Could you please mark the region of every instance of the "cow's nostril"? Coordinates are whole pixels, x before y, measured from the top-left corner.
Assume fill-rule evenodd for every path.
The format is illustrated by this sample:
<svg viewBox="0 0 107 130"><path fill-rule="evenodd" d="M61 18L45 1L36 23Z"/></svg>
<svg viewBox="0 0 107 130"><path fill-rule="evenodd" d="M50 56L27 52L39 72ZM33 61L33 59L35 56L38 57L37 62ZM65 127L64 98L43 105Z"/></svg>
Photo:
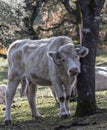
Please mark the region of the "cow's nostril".
<svg viewBox="0 0 107 130"><path fill-rule="evenodd" d="M72 72L77 72L79 70L77 68L73 68L68 71Z"/></svg>
<svg viewBox="0 0 107 130"><path fill-rule="evenodd" d="M78 74L78 69L77 68L73 68L69 70L69 73L72 75L74 75Z"/></svg>

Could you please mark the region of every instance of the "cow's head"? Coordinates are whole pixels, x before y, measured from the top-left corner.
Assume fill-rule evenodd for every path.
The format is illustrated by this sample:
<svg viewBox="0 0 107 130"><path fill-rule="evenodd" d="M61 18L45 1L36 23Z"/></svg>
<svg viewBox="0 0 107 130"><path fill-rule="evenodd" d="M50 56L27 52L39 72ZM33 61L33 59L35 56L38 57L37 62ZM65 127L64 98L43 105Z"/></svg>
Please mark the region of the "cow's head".
<svg viewBox="0 0 107 130"><path fill-rule="evenodd" d="M69 44L64 45L60 47L58 51L56 52L49 51L48 55L49 53L49 55L53 60L56 65L60 66L64 66L65 70L69 76L76 76L79 72L80 74L80 63L79 58L81 57L85 57L88 53L88 49L86 47L82 47L74 46L74 45L69 43Z"/></svg>

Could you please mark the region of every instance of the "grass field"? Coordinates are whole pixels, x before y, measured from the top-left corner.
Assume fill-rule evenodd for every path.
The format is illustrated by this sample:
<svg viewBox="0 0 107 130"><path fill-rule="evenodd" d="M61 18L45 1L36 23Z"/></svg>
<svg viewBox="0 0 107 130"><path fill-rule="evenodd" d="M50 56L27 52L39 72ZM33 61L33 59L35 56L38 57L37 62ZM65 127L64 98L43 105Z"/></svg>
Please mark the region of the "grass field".
<svg viewBox="0 0 107 130"><path fill-rule="evenodd" d="M4 118L5 106L4 104L0 105L0 130L44 130L107 130L107 91L97 92L96 93L96 99L98 108L98 113L97 113L94 115L82 118L78 118L74 116L76 108L76 102L74 102L70 103L71 109L71 115L70 117L65 119L61 119L59 115L59 108L55 101L53 97L51 97L50 91L48 87L44 88L43 86L42 88L38 88L38 91L37 96L38 94L37 101L37 107L43 118L41 120L33 119L32 119L30 111L26 97L20 98L19 96L19 92L17 91L15 98L15 103L12 104L12 106L11 110L13 122L12 126L6 127L4 124ZM0 84L5 83L7 83L7 61L1 58L0 59ZM107 55L101 55L97 57L97 65L101 66L107 66Z"/></svg>

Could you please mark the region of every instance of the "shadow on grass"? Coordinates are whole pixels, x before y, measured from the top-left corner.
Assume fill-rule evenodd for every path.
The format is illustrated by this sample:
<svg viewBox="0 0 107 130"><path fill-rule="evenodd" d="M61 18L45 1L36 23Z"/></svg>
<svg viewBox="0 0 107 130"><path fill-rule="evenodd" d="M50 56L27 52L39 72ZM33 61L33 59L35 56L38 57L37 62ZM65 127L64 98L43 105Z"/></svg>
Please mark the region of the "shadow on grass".
<svg viewBox="0 0 107 130"><path fill-rule="evenodd" d="M59 106L55 104L55 100L51 97L47 97L43 98L41 97L37 98L37 107L43 118L41 119L32 119L27 100L26 98L22 98L20 99L16 98L16 100L14 104L13 104L14 106L11 110L13 119L13 123L12 126L8 127L4 125L3 119L4 121L3 112L4 114L3 110L0 114L0 130L31 130L71 130L107 130L107 110L106 106L107 102L106 98L104 100L104 97L106 97L106 94L104 95L103 96L101 95L97 96L98 101L97 103L100 108L97 108L97 110L96 114L90 116L82 117L76 117L74 116L76 108L76 104L75 106L74 103L70 103L71 107L72 107L71 111L73 116L71 116L67 118L60 118L59 113Z"/></svg>
<svg viewBox="0 0 107 130"><path fill-rule="evenodd" d="M80 127L84 127L84 130L85 130L85 126L87 130L88 127L92 127L92 130L95 129L93 130L98 130L98 128L99 126L104 124L104 128L105 126L107 129L107 109L105 108L102 109L100 108L97 109L97 113L93 115L85 117L79 117L71 116L67 118L60 118L57 112L55 107L46 107L44 108L39 108L39 109L43 115L43 118L41 119L29 119L28 117L28 120L23 120L15 121L12 125L7 127L7 126L4 125L4 123L0 124L0 128L3 130L9 129L22 130L31 130L29 129L36 130L76 130L80 128ZM19 115L22 116L24 115ZM105 124L106 122L106 126ZM96 125L96 129L95 127Z"/></svg>

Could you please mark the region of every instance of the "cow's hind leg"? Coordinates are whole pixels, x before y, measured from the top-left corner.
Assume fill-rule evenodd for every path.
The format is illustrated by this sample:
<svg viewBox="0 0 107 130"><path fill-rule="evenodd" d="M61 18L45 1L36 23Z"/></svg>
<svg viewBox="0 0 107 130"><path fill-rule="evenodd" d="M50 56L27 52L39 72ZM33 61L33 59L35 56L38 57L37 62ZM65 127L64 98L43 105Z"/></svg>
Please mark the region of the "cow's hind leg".
<svg viewBox="0 0 107 130"><path fill-rule="evenodd" d="M10 113L11 105L13 101L14 96L18 85L19 83L19 78L14 76L10 79L9 77L8 82L8 84L6 92L6 106L5 119L5 124L7 125L11 124L11 114Z"/></svg>
<svg viewBox="0 0 107 130"><path fill-rule="evenodd" d="M26 82L26 93L28 100L31 110L32 116L33 117L36 119L36 118L40 118L41 116L36 107L36 100L35 102L36 99L35 98L37 90L37 86L29 81L27 79Z"/></svg>

